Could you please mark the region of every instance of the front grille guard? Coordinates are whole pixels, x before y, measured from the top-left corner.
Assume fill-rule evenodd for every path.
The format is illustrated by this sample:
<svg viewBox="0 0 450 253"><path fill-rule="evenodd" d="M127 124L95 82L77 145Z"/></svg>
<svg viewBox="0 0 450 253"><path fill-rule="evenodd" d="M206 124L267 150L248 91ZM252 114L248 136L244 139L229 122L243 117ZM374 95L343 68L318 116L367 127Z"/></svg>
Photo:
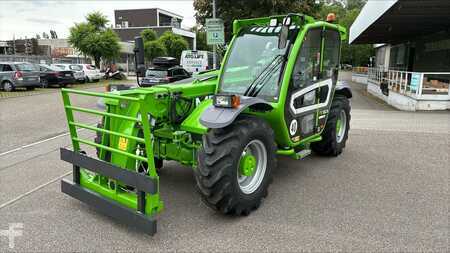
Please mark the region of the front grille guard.
<svg viewBox="0 0 450 253"><path fill-rule="evenodd" d="M73 182L64 179L61 184L63 192L90 205L95 207L101 212L109 216L119 219L128 224L141 229L150 234L156 233L156 223L151 214L146 213L146 194L154 195L158 195L157 201L150 201L152 210L160 208L162 204L159 201L159 189L158 185L159 179L155 170L152 140L152 135L149 122L148 113L143 105L144 101L143 97L133 97L102 93L67 89L62 89L62 96L73 148L73 150L61 148L61 159L70 163L73 165ZM112 199L84 187L80 183L80 169L85 169L118 181L135 188L137 196L137 206L136 210L125 207L116 202ZM70 94L88 96L116 100L120 102L125 101L128 103L138 103L140 117L136 118L109 112L105 112L71 105ZM74 118L74 112L84 113L134 122L142 126L143 138L92 126L84 123L76 122ZM107 162L89 157L83 153L80 148L80 144L91 146L97 148L102 152L110 152L119 154L148 164L148 168L147 175L145 175L119 167ZM145 155L133 153L97 143L90 140L83 139L78 136L77 128L79 128L101 133L103 136L108 135L129 139L145 145Z"/></svg>

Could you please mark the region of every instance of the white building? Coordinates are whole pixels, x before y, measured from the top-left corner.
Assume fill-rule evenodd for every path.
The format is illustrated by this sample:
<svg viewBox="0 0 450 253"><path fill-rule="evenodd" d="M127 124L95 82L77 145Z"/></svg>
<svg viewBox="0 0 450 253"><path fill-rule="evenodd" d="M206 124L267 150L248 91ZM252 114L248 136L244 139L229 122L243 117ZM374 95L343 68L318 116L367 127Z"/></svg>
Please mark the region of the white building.
<svg viewBox="0 0 450 253"><path fill-rule="evenodd" d="M450 109L450 95L449 91L450 77L450 0L427 0L423 1L413 0L369 0L362 10L350 29L349 42L353 44L376 44L376 57L373 68L369 68L367 81L368 85L368 92L383 99L388 103L402 110L443 110Z"/></svg>

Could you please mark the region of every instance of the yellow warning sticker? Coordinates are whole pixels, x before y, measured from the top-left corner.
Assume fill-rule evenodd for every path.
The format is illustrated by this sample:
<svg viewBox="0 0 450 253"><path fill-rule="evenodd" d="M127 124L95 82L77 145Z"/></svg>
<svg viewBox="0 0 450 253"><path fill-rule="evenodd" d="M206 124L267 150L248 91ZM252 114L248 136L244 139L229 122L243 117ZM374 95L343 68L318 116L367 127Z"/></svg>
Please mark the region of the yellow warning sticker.
<svg viewBox="0 0 450 253"><path fill-rule="evenodd" d="M123 137L120 137L119 140L118 148L121 150L126 151L127 149L128 141L129 140Z"/></svg>

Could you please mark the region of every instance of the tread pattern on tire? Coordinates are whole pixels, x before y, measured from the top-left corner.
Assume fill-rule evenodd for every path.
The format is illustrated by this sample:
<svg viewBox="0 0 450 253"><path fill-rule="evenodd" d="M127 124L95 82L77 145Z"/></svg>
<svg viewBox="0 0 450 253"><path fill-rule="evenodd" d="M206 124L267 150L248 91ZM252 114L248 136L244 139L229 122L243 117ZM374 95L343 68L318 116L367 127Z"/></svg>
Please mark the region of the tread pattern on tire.
<svg viewBox="0 0 450 253"><path fill-rule="evenodd" d="M240 215L247 215L252 211L259 207L263 198L267 196L268 187L272 180L270 171L276 167L276 145L274 141L274 134L272 129L264 120L254 117L242 116L232 124L222 129L211 129L208 133L203 136L203 147L199 150L198 159L198 166L195 172L198 190L204 203L210 207L225 214ZM255 137L261 140L265 144L267 153L267 165L265 177L259 187L254 193L247 195L241 192L237 180L237 166L243 149L248 143L248 138L256 139Z"/></svg>
<svg viewBox="0 0 450 253"><path fill-rule="evenodd" d="M333 100L325 127L322 133L322 141L311 143L311 149L316 153L320 155L327 156L337 156L342 153L342 152L345 147L346 142L348 138L348 132L350 128L350 117L351 119L350 110L350 106L348 98L344 96L340 95L336 95ZM347 125L346 131L344 137L340 143L337 143L336 136L336 126L337 118L341 109L345 109L347 116Z"/></svg>

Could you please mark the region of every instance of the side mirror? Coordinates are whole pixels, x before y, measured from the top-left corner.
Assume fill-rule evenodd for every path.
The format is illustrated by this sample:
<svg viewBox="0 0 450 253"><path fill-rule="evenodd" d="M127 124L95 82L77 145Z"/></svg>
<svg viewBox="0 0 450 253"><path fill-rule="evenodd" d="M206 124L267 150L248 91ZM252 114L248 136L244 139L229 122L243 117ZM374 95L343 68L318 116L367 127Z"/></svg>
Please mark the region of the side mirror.
<svg viewBox="0 0 450 253"><path fill-rule="evenodd" d="M289 32L289 27L285 25L283 25L280 32L278 40L278 48L280 49L284 49L286 46L288 38Z"/></svg>
<svg viewBox="0 0 450 253"><path fill-rule="evenodd" d="M141 77L145 76L145 72L146 68L145 68L144 49L144 45L142 37L135 37L135 46L134 50L135 56L135 61L136 73L139 78L139 76Z"/></svg>

